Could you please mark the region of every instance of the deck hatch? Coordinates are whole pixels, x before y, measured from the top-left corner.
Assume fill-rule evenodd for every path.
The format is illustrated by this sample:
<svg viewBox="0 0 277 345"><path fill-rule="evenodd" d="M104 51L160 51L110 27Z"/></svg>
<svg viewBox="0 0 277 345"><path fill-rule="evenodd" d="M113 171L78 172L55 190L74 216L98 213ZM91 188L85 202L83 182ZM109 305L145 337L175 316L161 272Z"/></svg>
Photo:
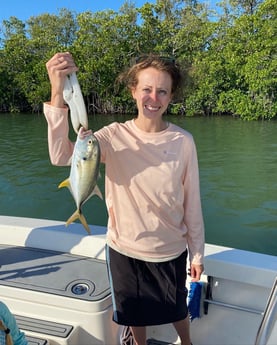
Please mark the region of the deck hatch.
<svg viewBox="0 0 277 345"><path fill-rule="evenodd" d="M101 301L110 295L110 289L106 265L105 261L84 256L30 247L17 247L5 245L0 245L0 285L18 288L51 294L94 302Z"/></svg>

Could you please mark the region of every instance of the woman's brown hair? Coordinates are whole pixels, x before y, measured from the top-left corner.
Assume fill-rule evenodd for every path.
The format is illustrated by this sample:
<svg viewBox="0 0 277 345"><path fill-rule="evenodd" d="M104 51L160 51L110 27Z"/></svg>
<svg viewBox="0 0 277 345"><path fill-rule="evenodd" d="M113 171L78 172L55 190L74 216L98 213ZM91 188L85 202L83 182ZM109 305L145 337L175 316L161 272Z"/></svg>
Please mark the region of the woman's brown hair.
<svg viewBox="0 0 277 345"><path fill-rule="evenodd" d="M181 88L182 82L183 79L181 71L179 66L176 62L174 58L167 57L153 54L145 55L136 58L135 63L126 71L121 74L118 79L119 82L124 82L129 89L131 90L137 86L138 82L138 76L139 72L147 68L153 67L157 70L167 72L170 76L172 80L172 89L171 91L174 96Z"/></svg>

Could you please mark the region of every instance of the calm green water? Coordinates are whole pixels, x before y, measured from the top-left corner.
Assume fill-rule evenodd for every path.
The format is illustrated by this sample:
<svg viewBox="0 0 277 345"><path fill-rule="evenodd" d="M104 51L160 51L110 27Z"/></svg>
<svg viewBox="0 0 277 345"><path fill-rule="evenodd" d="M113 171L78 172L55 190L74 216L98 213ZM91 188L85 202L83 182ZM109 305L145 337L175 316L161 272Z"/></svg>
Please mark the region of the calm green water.
<svg viewBox="0 0 277 345"><path fill-rule="evenodd" d="M277 134L277 122L244 122L230 118L197 118L171 117L170 120L190 131L194 136L198 149L204 217L206 228L206 242L270 254L277 255ZM75 211L74 201L67 189L58 190L57 185L69 175L69 167L55 167L50 164L47 145L47 125L43 116L29 115L0 115L0 161L1 165L0 182L0 214L5 215L64 220ZM84 206L84 212L90 224L105 225L107 220L105 202L94 196ZM90 128L97 129L115 120L124 121L127 117L109 116L90 117ZM104 193L104 167L101 167L102 173L100 187Z"/></svg>

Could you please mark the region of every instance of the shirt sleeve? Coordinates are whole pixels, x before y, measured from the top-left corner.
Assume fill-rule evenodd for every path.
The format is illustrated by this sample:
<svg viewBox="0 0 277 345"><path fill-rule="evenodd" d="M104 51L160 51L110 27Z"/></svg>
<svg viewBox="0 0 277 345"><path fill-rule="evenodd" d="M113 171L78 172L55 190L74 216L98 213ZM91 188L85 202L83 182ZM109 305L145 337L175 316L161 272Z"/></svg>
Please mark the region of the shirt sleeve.
<svg viewBox="0 0 277 345"><path fill-rule="evenodd" d="M73 152L74 147L74 143L71 142L68 137L69 132L68 115L68 108L57 108L52 106L48 103L44 103L44 114L46 118L48 125L48 146L50 159L52 164L62 166L70 165L71 161L71 157Z"/></svg>
<svg viewBox="0 0 277 345"><path fill-rule="evenodd" d="M184 211L184 220L188 230L187 234L187 238L189 253L189 258L191 263L196 264L203 264L205 239L204 232L204 224L202 212L201 200L200 193L199 174L198 161L196 149L194 142L192 143L190 154L184 182L185 186Z"/></svg>

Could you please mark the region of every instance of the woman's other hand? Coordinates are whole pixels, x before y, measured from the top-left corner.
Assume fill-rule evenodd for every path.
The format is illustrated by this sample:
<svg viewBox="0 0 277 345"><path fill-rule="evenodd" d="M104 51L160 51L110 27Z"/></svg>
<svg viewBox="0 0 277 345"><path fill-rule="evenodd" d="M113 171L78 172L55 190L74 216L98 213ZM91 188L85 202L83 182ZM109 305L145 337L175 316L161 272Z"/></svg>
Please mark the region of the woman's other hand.
<svg viewBox="0 0 277 345"><path fill-rule="evenodd" d="M60 108L64 107L63 90L66 76L71 73L76 72L78 69L71 54L68 51L63 53L56 53L46 64L46 66L51 85L51 105Z"/></svg>

